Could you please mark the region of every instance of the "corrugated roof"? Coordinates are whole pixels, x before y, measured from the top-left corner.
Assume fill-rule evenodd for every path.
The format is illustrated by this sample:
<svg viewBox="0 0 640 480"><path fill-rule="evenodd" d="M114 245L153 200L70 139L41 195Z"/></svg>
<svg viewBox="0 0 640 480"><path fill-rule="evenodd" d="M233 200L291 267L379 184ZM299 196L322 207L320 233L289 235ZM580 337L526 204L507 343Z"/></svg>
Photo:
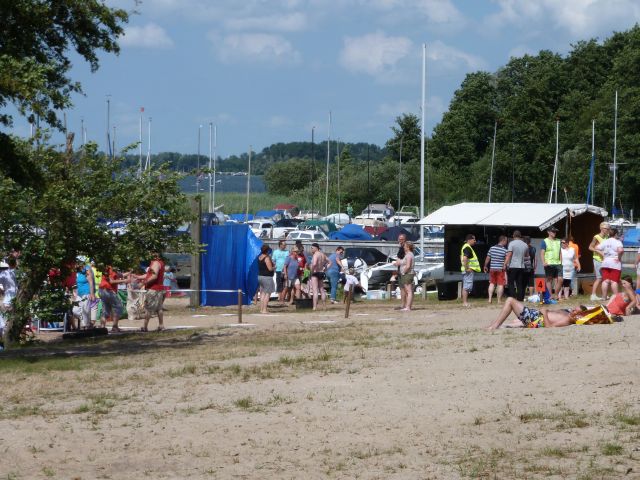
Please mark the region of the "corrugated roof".
<svg viewBox="0 0 640 480"><path fill-rule="evenodd" d="M608 212L600 207L584 204L514 203L461 203L455 205L443 207L417 222L426 225L470 225L491 226L536 227L542 230L566 217L568 211L574 217L589 212L605 217Z"/></svg>

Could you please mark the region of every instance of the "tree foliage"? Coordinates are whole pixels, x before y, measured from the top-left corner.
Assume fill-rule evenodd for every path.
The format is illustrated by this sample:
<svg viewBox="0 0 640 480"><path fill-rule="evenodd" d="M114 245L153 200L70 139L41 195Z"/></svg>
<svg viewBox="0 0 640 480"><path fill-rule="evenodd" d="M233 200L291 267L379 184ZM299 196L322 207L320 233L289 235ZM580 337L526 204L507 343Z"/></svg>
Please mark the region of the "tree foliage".
<svg viewBox="0 0 640 480"><path fill-rule="evenodd" d="M615 34L601 43L594 40L578 42L566 57L547 51L512 59L495 73L481 72L469 74L456 92L449 108L436 128L429 146L429 161L434 169L434 198L436 205L458 201L487 201L494 122L498 121L492 201L547 201L552 179L556 137L556 120L559 120L560 167L558 201L585 202L590 158L592 118L596 120L596 182L595 203L611 209L612 179L609 167L613 152L614 100L615 91L619 91L618 138L617 161L626 165L620 165L616 207L639 208L640 168L635 160L640 152L639 122L640 80L640 28L636 26L628 31Z"/></svg>
<svg viewBox="0 0 640 480"><path fill-rule="evenodd" d="M29 116L33 122L37 116L50 125L60 126L56 111L69 107L71 92L81 92L81 85L67 76L72 64L69 54L70 47L87 62L94 72L99 66L98 51L118 53L117 37L123 33L122 25L128 21L128 14L123 10L106 7L100 0L13 0L0 2L0 17L2 21L2 34L0 38L0 108L11 102L15 104L21 114ZM11 121L10 116L5 114L0 117L0 122L6 125Z"/></svg>
<svg viewBox="0 0 640 480"><path fill-rule="evenodd" d="M150 170L139 179L133 169L129 171L122 169L120 159L109 160L96 153L95 144L90 144L79 155L63 154L48 146L32 146L30 142L15 139L14 143L23 158L32 158L42 182L36 186L23 186L8 177L0 177L0 202L3 206L3 214L0 218L0 251L7 252L15 248L21 252L20 273L20 285L11 322L6 333L15 340L29 317L31 302L39 295L51 268L61 268L66 275L78 254L94 258L98 264L115 266L124 269L135 268L154 251L190 251L193 247L189 237L176 234L178 227L191 218L188 204L177 183L177 174L166 170ZM108 220L126 221L126 233L115 235L108 227Z"/></svg>

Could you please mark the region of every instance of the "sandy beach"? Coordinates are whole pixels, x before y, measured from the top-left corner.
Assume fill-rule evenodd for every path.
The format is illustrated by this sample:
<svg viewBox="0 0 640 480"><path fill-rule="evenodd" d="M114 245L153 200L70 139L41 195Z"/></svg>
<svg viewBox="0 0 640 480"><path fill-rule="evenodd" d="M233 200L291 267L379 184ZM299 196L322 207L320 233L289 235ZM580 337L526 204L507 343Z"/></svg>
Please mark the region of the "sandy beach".
<svg viewBox="0 0 640 480"><path fill-rule="evenodd" d="M64 343L44 333L45 345L0 356L0 448L3 453L0 478L130 479L143 478L296 479L300 478L423 479L489 478L493 479L640 478L640 317L628 317L621 324L530 330L504 328L491 333L482 329L496 316L498 307L478 300L467 310L455 302L418 301L412 313L393 311L394 302L355 303L347 320L341 304L316 312L273 307L270 315L258 315L256 307L245 308L243 327L237 325L234 307L189 309L185 299L167 300L166 325L187 328L156 333L128 333ZM121 325L135 329L142 322L126 320Z"/></svg>

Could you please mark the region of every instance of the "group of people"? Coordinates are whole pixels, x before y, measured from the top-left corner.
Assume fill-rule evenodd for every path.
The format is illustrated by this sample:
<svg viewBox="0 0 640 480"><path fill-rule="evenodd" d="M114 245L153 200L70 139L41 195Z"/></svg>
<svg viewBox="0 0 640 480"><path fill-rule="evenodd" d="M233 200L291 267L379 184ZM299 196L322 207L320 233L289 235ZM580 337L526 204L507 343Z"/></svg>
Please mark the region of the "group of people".
<svg viewBox="0 0 640 480"><path fill-rule="evenodd" d="M517 229L513 232L511 241L504 235L499 236L497 244L489 248L483 267L484 272L489 274L488 300L490 304L495 290L499 305L507 283L510 296L498 317L489 328L498 328L513 311L517 317L516 323L520 326L563 326L575 323L585 309L548 311L526 307L523 303L527 290L532 284L538 260L544 266L545 286L550 298L557 300L567 299L578 292L577 274L582 270L580 249L571 236L557 239L558 228L551 226L547 230L547 236L541 243L538 257L529 237L523 237ZM605 302L607 312L615 316L622 316L634 313L636 306L640 301L640 289L634 291L632 277L626 276L621 278L623 247L618 230L603 221L600 225L600 232L593 237L588 249L593 253L594 271L596 278L590 297L590 301ZM474 273L482 271L474 248L476 241L474 234L468 234L460 251L460 258L463 283L462 299L463 305L468 306L468 296L473 288ZM636 268L640 274L640 250L636 260ZM598 287L601 287L602 296L598 296Z"/></svg>
<svg viewBox="0 0 640 480"><path fill-rule="evenodd" d="M345 249L339 245L333 253L327 256L316 242L312 244L310 256L305 251L302 242L298 240L291 249L287 249L286 240L280 240L276 250L272 250L268 245L264 244L258 257L258 278L260 313L268 313L267 308L271 294L275 291L278 295L278 301L282 304L293 304L294 299L311 298L313 310L317 310L319 301L326 308L327 293L324 284L326 278L329 282L330 288L329 299L332 304L337 302L338 287L342 283L346 292L359 284L352 270L343 265Z"/></svg>
<svg viewBox="0 0 640 480"><path fill-rule="evenodd" d="M68 328L85 330L97 327L105 327L110 321L112 333L122 332L119 323L124 311L124 302L129 318L143 316L144 320L141 332L147 332L151 316L158 315L158 331L164 330L163 315L163 306L166 293L171 287L171 283L165 284L165 274L171 281L171 268L165 264L159 253L154 253L146 270L138 273L118 271L110 265L98 266L84 256L78 256L71 274L62 279L60 269L52 269L49 275L49 282L56 287L64 288L71 299L73 305ZM125 290L127 295L120 295ZM101 307L101 314L97 315Z"/></svg>

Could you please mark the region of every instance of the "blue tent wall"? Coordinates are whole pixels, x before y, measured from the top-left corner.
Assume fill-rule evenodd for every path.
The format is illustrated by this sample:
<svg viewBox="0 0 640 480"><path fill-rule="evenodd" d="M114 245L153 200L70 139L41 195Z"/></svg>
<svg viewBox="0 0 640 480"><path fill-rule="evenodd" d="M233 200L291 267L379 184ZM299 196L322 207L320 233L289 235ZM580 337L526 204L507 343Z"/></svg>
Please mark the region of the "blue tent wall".
<svg viewBox="0 0 640 480"><path fill-rule="evenodd" d="M258 282L257 278L258 270L257 260L262 242L252 233L247 224L227 225L202 227L202 234L201 239L204 250L201 256L201 305L208 306L224 306L237 304L237 289L244 291L243 304L249 305L258 288ZM206 290L233 290L233 292L211 292Z"/></svg>

